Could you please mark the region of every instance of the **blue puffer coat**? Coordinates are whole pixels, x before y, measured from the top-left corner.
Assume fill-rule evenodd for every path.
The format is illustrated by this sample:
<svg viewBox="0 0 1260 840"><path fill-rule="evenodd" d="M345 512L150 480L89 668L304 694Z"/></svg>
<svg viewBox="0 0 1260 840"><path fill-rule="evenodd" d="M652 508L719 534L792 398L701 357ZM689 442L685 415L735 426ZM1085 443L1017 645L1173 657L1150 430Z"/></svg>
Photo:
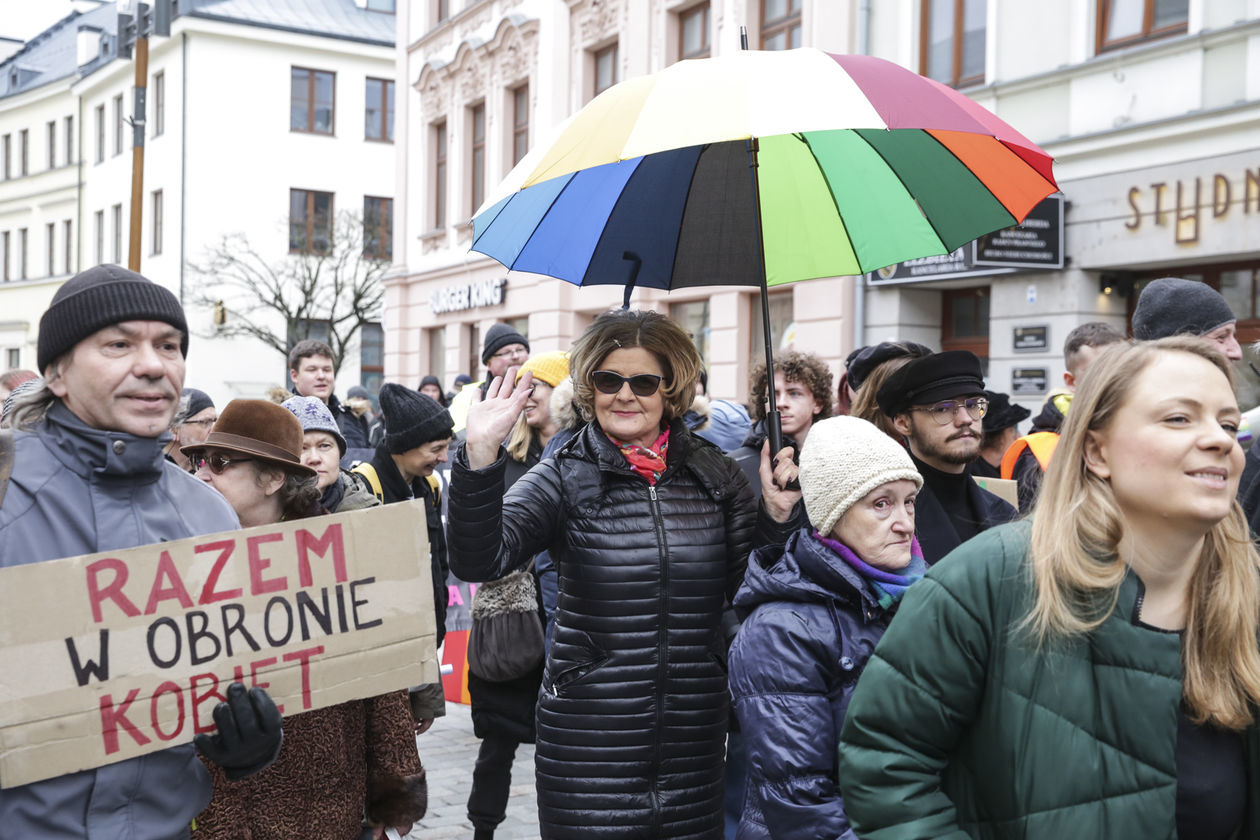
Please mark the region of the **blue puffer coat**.
<svg viewBox="0 0 1260 840"><path fill-rule="evenodd" d="M747 750L749 767L748 791L737 840L816 837L853 839L837 783L837 745L845 712L860 674L891 618L857 572L812 536L812 526L796 531L785 545L756 550L750 558L745 580L733 603L745 619L730 651L729 677L732 696Z"/></svg>

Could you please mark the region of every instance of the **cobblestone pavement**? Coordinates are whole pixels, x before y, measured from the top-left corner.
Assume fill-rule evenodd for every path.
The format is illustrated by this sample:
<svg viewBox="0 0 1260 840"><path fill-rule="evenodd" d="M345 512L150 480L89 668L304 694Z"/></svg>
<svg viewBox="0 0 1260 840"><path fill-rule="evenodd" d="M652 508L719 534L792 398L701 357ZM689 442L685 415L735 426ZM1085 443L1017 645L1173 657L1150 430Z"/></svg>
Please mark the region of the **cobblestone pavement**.
<svg viewBox="0 0 1260 840"><path fill-rule="evenodd" d="M437 719L429 731L418 737L420 756L426 769L429 792L428 814L407 836L406 840L471 840L474 832L466 813L473 769L480 741L474 736L469 706L447 702L445 716ZM539 837L534 778L534 745L523 744L518 748L512 770L512 783L506 819L495 832L495 840L522 840Z"/></svg>

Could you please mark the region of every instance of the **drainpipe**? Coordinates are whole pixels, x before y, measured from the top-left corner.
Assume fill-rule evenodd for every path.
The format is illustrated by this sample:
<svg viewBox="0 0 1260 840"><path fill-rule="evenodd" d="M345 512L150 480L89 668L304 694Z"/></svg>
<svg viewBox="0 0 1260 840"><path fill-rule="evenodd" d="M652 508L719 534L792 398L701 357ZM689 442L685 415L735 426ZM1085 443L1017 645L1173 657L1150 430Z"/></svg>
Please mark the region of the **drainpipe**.
<svg viewBox="0 0 1260 840"><path fill-rule="evenodd" d="M861 273L855 277L853 308L853 338L855 347L863 346L865 342L865 309L866 275ZM859 0L857 11L855 52L859 55L867 55L869 51L869 37L871 0Z"/></svg>
<svg viewBox="0 0 1260 840"><path fill-rule="evenodd" d="M187 179L187 131L188 55L187 32L181 32L181 130L180 214L179 277L179 299L182 306L185 302L185 257L186 235Z"/></svg>

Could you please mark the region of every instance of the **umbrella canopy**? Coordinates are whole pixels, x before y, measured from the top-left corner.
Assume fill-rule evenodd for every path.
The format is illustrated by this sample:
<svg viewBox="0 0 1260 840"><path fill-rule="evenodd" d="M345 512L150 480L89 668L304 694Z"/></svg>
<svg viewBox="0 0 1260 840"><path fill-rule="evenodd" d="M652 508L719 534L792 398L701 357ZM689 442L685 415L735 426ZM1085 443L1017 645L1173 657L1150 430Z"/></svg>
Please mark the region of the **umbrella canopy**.
<svg viewBox="0 0 1260 840"><path fill-rule="evenodd" d="M803 279L858 274L912 258L948 253L983 234L1019 223L1039 201L1057 190L1047 154L993 114L952 89L882 59L801 49L786 51L743 51L715 58L679 62L653 75L631 79L605 91L518 165L474 219L473 248L513 269L549 275L577 284L634 284L663 289L705 285L775 285ZM750 140L755 146L755 173L750 173Z"/></svg>

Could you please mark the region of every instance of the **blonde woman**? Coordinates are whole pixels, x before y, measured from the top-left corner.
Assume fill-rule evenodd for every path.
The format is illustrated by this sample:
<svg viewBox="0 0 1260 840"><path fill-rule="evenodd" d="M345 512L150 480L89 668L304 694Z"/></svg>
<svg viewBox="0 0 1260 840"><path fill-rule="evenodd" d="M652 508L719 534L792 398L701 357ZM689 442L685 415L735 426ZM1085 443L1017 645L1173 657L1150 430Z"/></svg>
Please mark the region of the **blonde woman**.
<svg viewBox="0 0 1260 840"><path fill-rule="evenodd" d="M1035 518L985 532L944 558L909 594L863 675L847 715L840 746L840 781L847 814L861 837L1108 838L1223 838L1256 836L1260 789L1254 764L1260 748L1253 712L1260 697L1260 561L1234 498L1244 459L1235 437L1240 415L1226 358L1197 339L1173 338L1105 349L1078 392L1044 483Z"/></svg>

